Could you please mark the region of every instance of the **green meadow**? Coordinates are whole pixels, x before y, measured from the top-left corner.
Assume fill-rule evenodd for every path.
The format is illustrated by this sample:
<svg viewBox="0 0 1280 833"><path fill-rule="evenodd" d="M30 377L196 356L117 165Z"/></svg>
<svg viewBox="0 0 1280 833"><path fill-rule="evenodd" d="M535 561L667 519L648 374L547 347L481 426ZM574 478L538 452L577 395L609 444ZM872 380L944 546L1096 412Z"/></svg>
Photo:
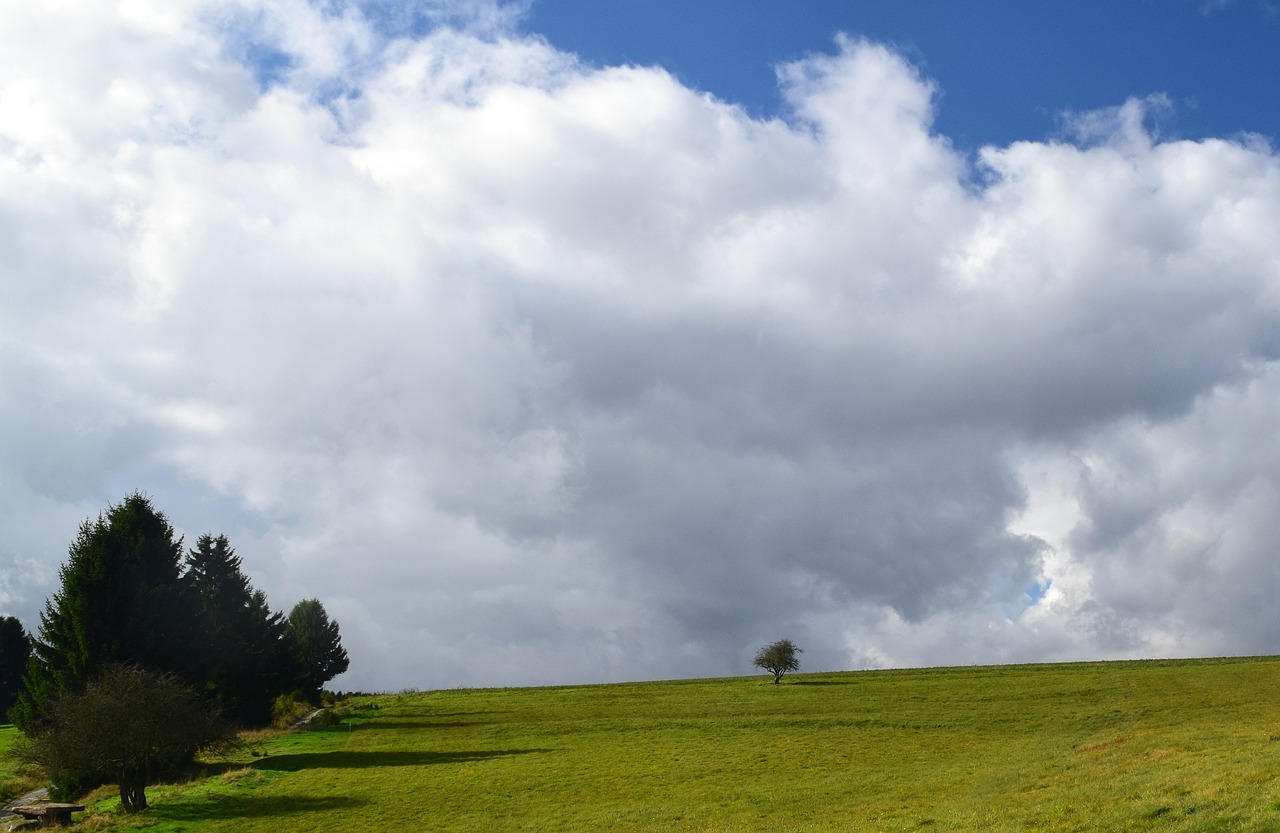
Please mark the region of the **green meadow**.
<svg viewBox="0 0 1280 833"><path fill-rule="evenodd" d="M549 688L438 691L360 698L349 703L336 725L258 739L212 767L205 781L149 789L153 809L132 819L119 815L105 789L82 825L102 830L311 832L320 831L1069 831L1073 830L1280 831L1280 658L1255 658L801 674L774 685L762 677Z"/></svg>

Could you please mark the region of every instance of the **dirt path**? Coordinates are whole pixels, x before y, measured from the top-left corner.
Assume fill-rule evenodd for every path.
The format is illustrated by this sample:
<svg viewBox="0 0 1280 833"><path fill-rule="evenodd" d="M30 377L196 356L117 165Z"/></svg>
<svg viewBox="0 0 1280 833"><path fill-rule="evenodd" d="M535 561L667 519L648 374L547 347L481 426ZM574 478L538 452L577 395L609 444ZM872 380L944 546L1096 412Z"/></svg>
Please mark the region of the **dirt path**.
<svg viewBox="0 0 1280 833"><path fill-rule="evenodd" d="M317 716L326 710L322 708L311 712L294 723L291 728L296 729L301 728L308 725L315 720Z"/></svg>
<svg viewBox="0 0 1280 833"><path fill-rule="evenodd" d="M10 808L24 804L48 800L48 788L41 788L18 798L4 805L0 810L0 825L5 830L13 829L9 824L15 820L19 820L26 824L19 816L11 812Z"/></svg>

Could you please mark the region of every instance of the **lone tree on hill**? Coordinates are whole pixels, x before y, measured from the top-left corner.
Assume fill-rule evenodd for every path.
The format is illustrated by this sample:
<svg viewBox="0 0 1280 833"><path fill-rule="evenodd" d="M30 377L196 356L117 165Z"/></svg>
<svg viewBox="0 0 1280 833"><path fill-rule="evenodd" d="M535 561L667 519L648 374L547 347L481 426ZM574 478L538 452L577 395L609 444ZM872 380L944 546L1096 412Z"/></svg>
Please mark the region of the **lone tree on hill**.
<svg viewBox="0 0 1280 833"><path fill-rule="evenodd" d="M798 655L804 652L789 639L783 639L760 648L753 661L754 666L774 675L774 684L778 684L785 673L797 671L800 666Z"/></svg>
<svg viewBox="0 0 1280 833"><path fill-rule="evenodd" d="M189 763L197 751L230 743L235 736L207 702L171 674L162 674L133 665L112 664L81 693L61 695L49 704L47 721L26 746L22 756L45 766L52 773L55 785L117 782L122 808L129 814L148 809L145 788L159 777Z"/></svg>

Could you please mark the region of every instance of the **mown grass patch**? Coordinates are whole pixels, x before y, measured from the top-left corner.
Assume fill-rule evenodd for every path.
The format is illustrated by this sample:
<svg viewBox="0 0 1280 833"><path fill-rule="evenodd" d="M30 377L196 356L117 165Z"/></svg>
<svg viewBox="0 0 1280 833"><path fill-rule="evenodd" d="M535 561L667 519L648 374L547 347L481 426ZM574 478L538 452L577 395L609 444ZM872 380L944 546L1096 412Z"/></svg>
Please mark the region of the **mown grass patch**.
<svg viewBox="0 0 1280 833"><path fill-rule="evenodd" d="M158 831L561 831L1090 830L1280 830L1280 709L1275 702L1280 660L1240 660L1090 664L797 675L778 687L754 678L556 688L448 691L388 696L358 703L351 722L294 734L241 753L232 775L155 794L146 819L120 821L117 829L146 826Z"/></svg>

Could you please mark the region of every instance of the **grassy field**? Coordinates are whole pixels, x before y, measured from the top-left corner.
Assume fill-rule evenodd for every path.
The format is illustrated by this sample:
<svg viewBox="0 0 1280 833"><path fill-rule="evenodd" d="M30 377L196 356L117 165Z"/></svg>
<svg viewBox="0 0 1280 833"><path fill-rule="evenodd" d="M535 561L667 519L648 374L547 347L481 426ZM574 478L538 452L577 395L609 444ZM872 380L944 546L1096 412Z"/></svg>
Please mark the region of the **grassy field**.
<svg viewBox="0 0 1280 833"><path fill-rule="evenodd" d="M293 734L242 750L224 774L198 784L149 790L153 808L141 818L123 819L103 800L85 827L171 831L793 831L1280 830L1280 658L1222 660L1031 666L797 675L774 687L761 677L581 687L450 691L385 696L357 701L345 724Z"/></svg>
<svg viewBox="0 0 1280 833"><path fill-rule="evenodd" d="M21 733L12 725L0 724L0 806L42 786L44 782L39 769L22 766L16 755L12 754L14 745L21 737Z"/></svg>

